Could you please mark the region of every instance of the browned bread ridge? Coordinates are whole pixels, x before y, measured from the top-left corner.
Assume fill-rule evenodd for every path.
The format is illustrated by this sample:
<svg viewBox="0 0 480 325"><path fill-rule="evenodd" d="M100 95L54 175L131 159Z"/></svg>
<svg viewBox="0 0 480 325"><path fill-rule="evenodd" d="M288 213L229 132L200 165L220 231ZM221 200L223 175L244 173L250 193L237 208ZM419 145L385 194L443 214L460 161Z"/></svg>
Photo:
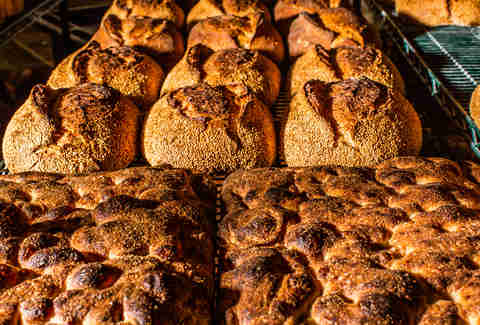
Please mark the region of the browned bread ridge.
<svg viewBox="0 0 480 325"><path fill-rule="evenodd" d="M3 157L10 172L23 172L28 171L51 172L66 174L77 174L105 170L115 170L125 167L133 161L137 151L139 110L132 102L110 87L89 83L70 88L54 90L46 85L38 85L33 88L28 99L16 112L8 124L3 140Z"/></svg>
<svg viewBox="0 0 480 325"><path fill-rule="evenodd" d="M182 35L177 29L174 24L167 20L161 19L154 19L147 17L137 17L131 16L125 19L122 19L114 15L108 15L103 20L98 30L92 38L92 40L97 41L103 49L111 47L129 46L152 57L166 70L170 70L180 59L183 55L184 51L184 40Z"/></svg>
<svg viewBox="0 0 480 325"><path fill-rule="evenodd" d="M56 174L24 173L0 177L0 324L32 324L166 324L211 325L213 296L213 240L214 204L215 192L207 179L184 170L140 167L113 172L98 173L80 177L65 177Z"/></svg>
<svg viewBox="0 0 480 325"><path fill-rule="evenodd" d="M199 21L212 17L224 15L246 16L255 13L263 13L266 20L270 23L272 21L269 9L262 0L200 0L190 11L187 17L187 25L192 26Z"/></svg>
<svg viewBox="0 0 480 325"><path fill-rule="evenodd" d="M362 48L368 45L372 47L380 48L381 42L377 34L368 26L367 22L362 19L351 11L344 8L335 8L333 9L323 9L319 11L313 16L303 13L293 20L288 31L287 42L290 57L295 58L305 53L312 47L316 45L320 45L327 50L334 48L345 46L354 46Z"/></svg>
<svg viewBox="0 0 480 325"><path fill-rule="evenodd" d="M54 69L49 78L47 85L55 89L62 88L70 88L76 85L88 82L107 85L117 90L130 99L137 105L145 110L149 108L158 98L161 86L164 79L164 73L162 69L152 58L129 47L110 47L102 50L96 41L92 41L83 49L71 55L65 59Z"/></svg>
<svg viewBox="0 0 480 325"><path fill-rule="evenodd" d="M408 17L415 22L428 26L432 26L447 25L451 24L455 25L470 26L480 25L480 2L477 0L395 0L396 10L399 15Z"/></svg>
<svg viewBox="0 0 480 325"><path fill-rule="evenodd" d="M274 26L265 19L263 13L255 13L242 17L227 15L212 17L198 22L191 30L188 37L187 47L190 48L197 44L202 44L214 51L236 48L241 48L259 51L266 56L278 63L284 59L285 52L282 38Z"/></svg>
<svg viewBox="0 0 480 325"><path fill-rule="evenodd" d="M129 17L149 17L155 19L161 19L170 21L175 24L177 28L181 28L184 25L185 15L181 7L173 0L114 0L111 6L106 12L105 17L111 14L120 17L121 19L125 19Z"/></svg>
<svg viewBox="0 0 480 325"><path fill-rule="evenodd" d="M219 224L218 234L222 253L218 314L219 324L268 325L299 324L319 325L330 324L438 325L451 324L477 324L480 314L480 247L478 239L480 235L480 187L457 163L441 158L401 157L384 162L375 168L346 168L331 166L304 168L259 169L248 171L238 171L227 177L222 189L222 197L228 213ZM478 165L470 164L471 169L479 169Z"/></svg>
<svg viewBox="0 0 480 325"><path fill-rule="evenodd" d="M249 168L271 166L275 158L276 150L276 144L275 133L271 113L264 103L253 95L247 88L241 85L221 86L212 87L204 83L178 89L162 96L150 111L145 120L143 132L143 152L146 159L152 166L164 164L169 164L175 167L190 168L201 171L224 173L228 173L240 168Z"/></svg>
<svg viewBox="0 0 480 325"><path fill-rule="evenodd" d="M399 71L389 58L380 50L370 47L361 48L357 47L340 47L327 52L321 46L317 45L308 50L305 54L298 58L291 67L289 82L289 90L292 95L302 90L305 83L311 80L318 80L326 82L338 81L350 78L356 78L365 77L389 87L393 88L403 94L405 94L405 83Z"/></svg>
<svg viewBox="0 0 480 325"><path fill-rule="evenodd" d="M470 103L470 114L477 126L480 126L480 86L477 86L472 95Z"/></svg>
<svg viewBox="0 0 480 325"><path fill-rule="evenodd" d="M420 152L422 144L422 129L420 120L415 110L399 92L367 78L356 79L352 78L340 81L326 82L310 79L292 99L287 117L281 135L282 147L287 166L302 167L331 164L345 166L372 166L392 157L407 155L416 155Z"/></svg>
<svg viewBox="0 0 480 325"><path fill-rule="evenodd" d="M215 52L200 44L198 44L187 50L183 58L170 72L167 76L163 84L161 94L165 94L179 88L190 86L200 83L206 83L212 86L242 85L250 89L253 94L262 100L268 105L273 105L279 94L281 82L281 73L277 66L269 59L258 52L239 48L233 49L222 50Z"/></svg>

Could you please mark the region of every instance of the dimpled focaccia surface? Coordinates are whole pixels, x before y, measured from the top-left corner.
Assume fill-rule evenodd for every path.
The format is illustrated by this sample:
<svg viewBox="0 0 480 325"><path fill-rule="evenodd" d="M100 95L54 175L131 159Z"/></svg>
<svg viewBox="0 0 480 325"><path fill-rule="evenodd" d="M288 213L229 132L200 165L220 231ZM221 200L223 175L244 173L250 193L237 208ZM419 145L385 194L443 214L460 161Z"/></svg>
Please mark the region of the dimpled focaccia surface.
<svg viewBox="0 0 480 325"><path fill-rule="evenodd" d="M214 203L212 212L212 189L210 183L204 178L179 169L137 167L109 173L99 173L88 176L66 177L53 174L26 173L0 177L0 324L209 324L211 320L211 307L213 296L213 237Z"/></svg>
<svg viewBox="0 0 480 325"><path fill-rule="evenodd" d="M218 235L222 254L222 272L220 280L218 318L224 324L446 324L478 324L480 317L480 240L480 188L478 184L479 167L472 163L458 163L438 158L400 157L385 162L374 168L317 167L307 168L258 169L250 171L238 171L227 178L221 192L228 212L219 225Z"/></svg>

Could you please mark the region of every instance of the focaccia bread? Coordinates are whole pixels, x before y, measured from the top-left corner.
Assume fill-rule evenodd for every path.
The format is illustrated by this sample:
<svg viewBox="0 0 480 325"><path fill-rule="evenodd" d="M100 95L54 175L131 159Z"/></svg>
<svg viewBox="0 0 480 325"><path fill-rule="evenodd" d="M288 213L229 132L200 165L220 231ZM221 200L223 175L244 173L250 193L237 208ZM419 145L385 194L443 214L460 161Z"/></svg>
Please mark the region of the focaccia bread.
<svg viewBox="0 0 480 325"><path fill-rule="evenodd" d="M247 88L241 85L217 86L213 87L205 83L177 89L161 97L157 103L152 107L145 120L142 136L143 153L147 161L153 166L161 164L168 164L176 167L189 168L205 172L230 173L240 168L250 168L271 166L276 156L276 137L272 117L268 107Z"/></svg>
<svg viewBox="0 0 480 325"><path fill-rule="evenodd" d="M149 17L155 19L161 19L168 20L175 24L177 28L181 28L184 25L185 15L181 7L177 4L175 0L114 0L111 6L105 14L105 17L111 14L115 15L123 19L130 17Z"/></svg>
<svg viewBox="0 0 480 325"><path fill-rule="evenodd" d="M200 0L190 11L187 18L187 25L192 26L199 21L212 17L226 15L245 16L254 13L263 13L266 20L270 23L271 21L271 17L269 9L263 1L264 0Z"/></svg>
<svg viewBox="0 0 480 325"><path fill-rule="evenodd" d="M27 100L16 112L8 124L3 140L3 157L10 172L19 172L34 171L67 174L79 174L125 168L133 161L137 152L137 141L139 134L140 111L131 101L112 88L91 83L86 83L70 88L53 89L44 85L36 85L32 90Z"/></svg>
<svg viewBox="0 0 480 325"><path fill-rule="evenodd" d="M211 311L214 291L213 242L214 202L215 192L208 180L185 170L141 167L80 177L63 177L55 174L25 173L0 177L0 324L170 324L209 325L212 319Z"/></svg>
<svg viewBox="0 0 480 325"><path fill-rule="evenodd" d="M62 88L69 88L83 83L90 82L109 86L117 90L131 100L140 108L146 110L157 100L164 77L163 69L150 57L127 46L119 47L110 47L102 50L96 41L92 41L84 48L74 53L62 61L52 72L47 83L47 85L55 89Z"/></svg>
<svg viewBox="0 0 480 325"><path fill-rule="evenodd" d="M123 19L114 15L109 15L104 18L99 28L92 38L92 40L97 41L103 49L111 47L128 46L146 54L153 58L166 70L170 70L180 59L183 55L185 49L183 36L178 30L172 22L164 19L155 19L147 17L139 17L133 16Z"/></svg>
<svg viewBox="0 0 480 325"><path fill-rule="evenodd" d="M277 66L269 59L258 52L239 48L235 49L222 50L215 52L200 44L198 44L187 50L185 55L181 61L173 68L167 76L163 84L161 94L163 95L176 89L201 83L206 83L212 86L242 85L250 89L254 95L262 100L268 105L273 105L279 94L281 83L281 73Z"/></svg>
<svg viewBox="0 0 480 325"><path fill-rule="evenodd" d="M463 168L453 161L437 158L401 157L383 163L375 168L348 168L332 167L260 169L249 171L238 171L228 177L222 188L222 197L228 212L219 225L220 246L223 256L219 295L218 324L268 325L373 324L411 325L478 324L480 317L480 241L480 186L467 171L478 171L479 166L470 163Z"/></svg>
<svg viewBox="0 0 480 325"><path fill-rule="evenodd" d="M284 59L285 51L283 41L281 36L272 24L265 19L263 13L254 13L241 17L230 15L225 15L208 18L197 23L192 29L189 34L187 42L187 48L190 48L197 44L201 44L215 51L236 48L241 48L258 51L278 63Z"/></svg>

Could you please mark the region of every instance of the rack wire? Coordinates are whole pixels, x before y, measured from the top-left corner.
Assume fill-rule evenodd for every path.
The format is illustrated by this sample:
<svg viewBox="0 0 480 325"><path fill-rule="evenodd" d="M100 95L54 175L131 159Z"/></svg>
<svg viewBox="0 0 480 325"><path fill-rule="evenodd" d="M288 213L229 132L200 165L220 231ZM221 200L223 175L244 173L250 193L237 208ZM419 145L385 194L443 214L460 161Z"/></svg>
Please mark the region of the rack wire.
<svg viewBox="0 0 480 325"><path fill-rule="evenodd" d="M476 157L480 158L480 131L468 113L468 108L471 94L476 86L480 81L480 61L477 56L480 52L480 40L475 36L474 29L456 26L443 26L428 30L422 28L419 33L418 27L413 28L407 25L401 29L389 13L379 4L374 0L365 0L368 7L374 11L377 21L381 22L382 31L386 33L400 51L447 115L470 139L470 146Z"/></svg>

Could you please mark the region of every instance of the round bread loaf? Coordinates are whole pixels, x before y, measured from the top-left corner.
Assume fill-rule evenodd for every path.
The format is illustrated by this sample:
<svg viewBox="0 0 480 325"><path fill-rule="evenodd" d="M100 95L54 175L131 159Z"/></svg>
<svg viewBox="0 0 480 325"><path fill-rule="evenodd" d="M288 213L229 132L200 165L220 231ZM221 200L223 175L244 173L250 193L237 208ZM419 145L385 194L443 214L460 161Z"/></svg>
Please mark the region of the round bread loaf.
<svg viewBox="0 0 480 325"><path fill-rule="evenodd" d="M267 21L262 13L256 13L241 17L227 15L212 17L199 22L194 26L190 32L187 43L187 47L190 48L197 44L202 44L210 48L214 51L235 48L241 48L259 51L276 62L280 62L284 59L285 52L282 38L274 26Z"/></svg>
<svg viewBox="0 0 480 325"><path fill-rule="evenodd" d="M422 132L421 123L415 110L399 92L366 78L358 79L351 78L346 80L327 83L317 80L308 81L292 100L282 136L285 159L289 166L339 165L344 166L372 166L386 159L398 156L419 154L422 144Z"/></svg>
<svg viewBox="0 0 480 325"><path fill-rule="evenodd" d="M112 47L102 50L96 41L92 41L83 49L71 55L60 63L50 75L47 85L55 89L62 88L70 88L76 85L88 82L107 85L115 89L132 100L138 106L144 109L148 109L158 98L161 85L164 79L164 73L161 67L150 57L137 51L130 47Z"/></svg>
<svg viewBox="0 0 480 325"><path fill-rule="evenodd" d="M472 95L470 103L470 114L476 124L480 127L480 86L477 86Z"/></svg>
<svg viewBox="0 0 480 325"><path fill-rule="evenodd" d="M161 19L170 21L175 24L177 28L181 28L184 25L185 15L181 7L173 0L114 0L111 6L106 12L105 17L111 14L115 15L123 19L125 19L131 16L142 17L149 17L155 19Z"/></svg>
<svg viewBox="0 0 480 325"><path fill-rule="evenodd" d="M301 14L291 22L288 34L288 47L290 57L294 58L303 54L315 45L320 45L327 50L343 46L352 46L363 47L368 46L380 48L381 44L380 38L368 25L365 21L348 9L342 8L335 8L333 9L323 9L311 16L305 13Z"/></svg>
<svg viewBox="0 0 480 325"><path fill-rule="evenodd" d="M135 158L138 130L139 110L132 102L110 87L87 83L73 88L54 90L47 86L38 85L33 88L25 104L19 108L9 123L3 141L4 160L10 172L39 171L66 174L78 174L104 170L114 170L126 167Z"/></svg>
<svg viewBox="0 0 480 325"><path fill-rule="evenodd" d="M110 47L129 46L154 58L164 69L169 70L179 61L184 52L184 40L182 35L170 21L161 19L154 19L146 17L129 17L125 19L121 19L117 16L113 15L107 15L92 39L98 42L103 49Z"/></svg>
<svg viewBox="0 0 480 325"><path fill-rule="evenodd" d="M187 50L183 58L171 71L168 75L163 84L161 94L165 94L176 89L205 82L211 86L226 86L239 84L249 88L256 97L258 97L268 105L273 105L279 94L281 79L281 74L276 64L258 52L239 48L235 49L231 49L214 52L205 46L198 44Z"/></svg>
<svg viewBox="0 0 480 325"><path fill-rule="evenodd" d="M364 48L354 47L340 47L326 52L322 47L318 45L311 48L293 64L290 73L290 93L293 95L302 89L306 82L310 80L319 80L325 82L329 82L353 78L365 77L382 84L395 89L405 95L405 83L400 73L396 67L387 56L377 49L369 47Z"/></svg>
<svg viewBox="0 0 480 325"><path fill-rule="evenodd" d="M267 107L243 86L234 86L226 87L222 86L212 87L207 84L200 84L178 89L163 96L152 108L145 120L143 134L143 152L146 159L152 166L164 164L169 164L175 167L189 168L201 171L228 173L240 168L251 168L263 166L271 166L275 158L276 146L275 133L271 114Z"/></svg>
<svg viewBox="0 0 480 325"><path fill-rule="evenodd" d="M187 25L192 26L197 22L212 17L226 15L233 15L243 17L255 13L263 13L266 20L271 24L271 16L268 7L264 4L262 0L200 0L190 11L187 17Z"/></svg>
<svg viewBox="0 0 480 325"><path fill-rule="evenodd" d="M411 21L428 26L432 26L447 25L451 24L456 25L469 26L480 25L480 1L476 0L396 0L395 3L397 13L401 16L407 17Z"/></svg>

